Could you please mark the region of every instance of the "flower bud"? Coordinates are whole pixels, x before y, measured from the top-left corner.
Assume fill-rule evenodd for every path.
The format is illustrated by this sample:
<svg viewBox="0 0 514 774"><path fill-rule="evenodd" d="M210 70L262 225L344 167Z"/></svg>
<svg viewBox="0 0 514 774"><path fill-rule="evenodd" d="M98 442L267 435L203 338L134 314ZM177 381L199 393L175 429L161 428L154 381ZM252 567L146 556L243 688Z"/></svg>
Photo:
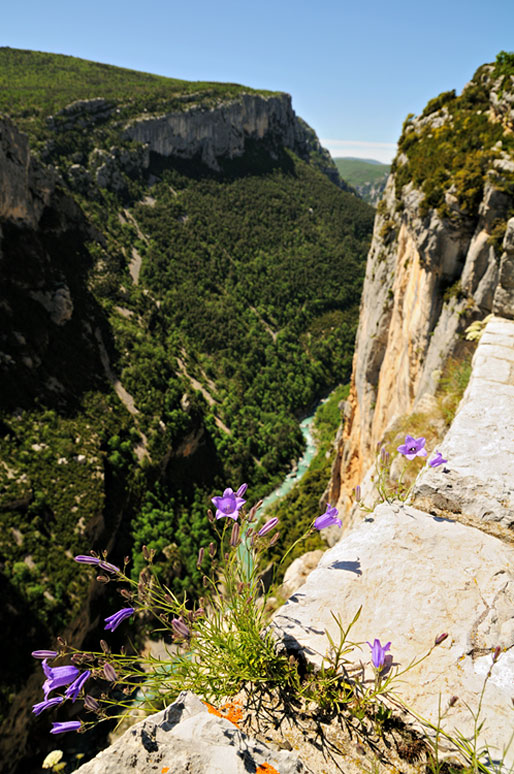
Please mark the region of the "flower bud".
<svg viewBox="0 0 514 774"><path fill-rule="evenodd" d="M202 584L204 588L206 588L210 585L208 577L204 575L202 579Z"/></svg>
<svg viewBox="0 0 514 774"><path fill-rule="evenodd" d="M132 600L133 598L133 594L127 589L120 589L119 592L122 596L128 600Z"/></svg>
<svg viewBox="0 0 514 774"><path fill-rule="evenodd" d="M501 648L500 646L496 646L496 647L493 654L493 664L497 661L501 653Z"/></svg>
<svg viewBox="0 0 514 774"><path fill-rule="evenodd" d="M86 695L84 699L84 705L87 709L91 711L98 712L100 709L100 705L92 696L88 695Z"/></svg>
<svg viewBox="0 0 514 774"><path fill-rule="evenodd" d="M62 647L66 647L68 645L62 636L58 636L57 639L58 644Z"/></svg>
<svg viewBox="0 0 514 774"><path fill-rule="evenodd" d="M151 554L147 546L145 545L142 546L142 551L143 557L146 561L150 561Z"/></svg>
<svg viewBox="0 0 514 774"><path fill-rule="evenodd" d="M101 639L100 641L100 645L103 652L107 654L109 654L111 653L111 649L107 642L105 640Z"/></svg>
<svg viewBox="0 0 514 774"><path fill-rule="evenodd" d="M449 707L453 707L457 702L458 700L458 696L454 695L450 698L449 703Z"/></svg>
<svg viewBox="0 0 514 774"><path fill-rule="evenodd" d="M448 633L441 633L436 637L434 642L434 646L438 646L439 645L445 640L448 638Z"/></svg>
<svg viewBox="0 0 514 774"><path fill-rule="evenodd" d="M213 558L216 552L216 550L215 546L213 542L210 542L208 549L209 555L212 559Z"/></svg>
<svg viewBox="0 0 514 774"><path fill-rule="evenodd" d="M190 631L183 621L179 619L173 618L171 624L173 629L176 635L181 638L185 638L190 636Z"/></svg>
<svg viewBox="0 0 514 774"><path fill-rule="evenodd" d="M230 540L230 544L232 547L236 547L239 545L240 541L239 537L240 533L240 527L238 522L235 522L232 528L231 536Z"/></svg>
<svg viewBox="0 0 514 774"><path fill-rule="evenodd" d="M361 501L361 486L359 485L358 484L355 488L355 502L358 503Z"/></svg>
<svg viewBox="0 0 514 774"><path fill-rule="evenodd" d="M272 537L268 545L270 547L271 547L277 543L279 539L280 533L278 532L276 532Z"/></svg>
<svg viewBox="0 0 514 774"><path fill-rule="evenodd" d="M208 519L210 522L214 524L216 520L210 508L207 512Z"/></svg>
<svg viewBox="0 0 514 774"><path fill-rule="evenodd" d="M263 537L273 529L277 525L279 520L277 517L273 517L273 518L267 521L261 528L257 533L259 537Z"/></svg>
<svg viewBox="0 0 514 774"><path fill-rule="evenodd" d="M119 568L113 564L110 563L105 561L100 561L98 564L99 568L105 571L110 572L116 574L120 572L120 568Z"/></svg>
<svg viewBox="0 0 514 774"><path fill-rule="evenodd" d="M105 584L109 582L110 580L107 576L99 575L96 579L98 582L103 583Z"/></svg>
<svg viewBox="0 0 514 774"><path fill-rule="evenodd" d="M197 561L197 567L200 567L203 561L204 557L205 550L203 546L199 550Z"/></svg>
<svg viewBox="0 0 514 774"><path fill-rule="evenodd" d="M251 508L246 518L246 519L248 523L252 522L255 517L257 511L261 506L263 502L262 498Z"/></svg>
<svg viewBox="0 0 514 774"><path fill-rule="evenodd" d="M39 659L51 659L56 658L58 654L57 651L49 650L36 650L31 653L32 657Z"/></svg>
<svg viewBox="0 0 514 774"><path fill-rule="evenodd" d="M105 678L109 681L111 682L115 682L117 680L117 676L116 672L113 667L110 663L105 663L103 666L103 670Z"/></svg>

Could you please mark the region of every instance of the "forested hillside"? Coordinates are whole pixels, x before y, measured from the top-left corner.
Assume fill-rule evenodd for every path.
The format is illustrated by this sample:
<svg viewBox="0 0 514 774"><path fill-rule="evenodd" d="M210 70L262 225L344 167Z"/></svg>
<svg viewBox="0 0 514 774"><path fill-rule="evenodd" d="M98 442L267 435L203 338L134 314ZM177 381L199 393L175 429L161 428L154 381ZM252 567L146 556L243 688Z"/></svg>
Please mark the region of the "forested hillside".
<svg viewBox="0 0 514 774"><path fill-rule="evenodd" d="M0 48L1 172L4 197L1 202L0 288L0 527L1 581L6 611L1 713L12 720L12 702L31 701L18 695L32 667L28 654L33 647L49 646L59 628L82 640L97 625L103 601L91 598L69 557L109 547L113 561L129 555L136 574L142 544L156 548L163 578L175 589L200 587L201 576L196 568L197 549L211 540L206 511L212 494L248 480L252 500L269 491L302 449L298 418L332 387L349 377L366 254L372 229L373 210L331 181L338 177L312 131L295 117L288 97L226 84L187 83L56 55ZM147 130L150 121L176 121L178 112L197 127L184 135L180 154L160 152L128 135L134 126ZM203 129L244 111L244 122L230 130L239 143L220 153L204 143ZM26 716L10 736L21 744ZM11 120L29 136L30 152Z"/></svg>

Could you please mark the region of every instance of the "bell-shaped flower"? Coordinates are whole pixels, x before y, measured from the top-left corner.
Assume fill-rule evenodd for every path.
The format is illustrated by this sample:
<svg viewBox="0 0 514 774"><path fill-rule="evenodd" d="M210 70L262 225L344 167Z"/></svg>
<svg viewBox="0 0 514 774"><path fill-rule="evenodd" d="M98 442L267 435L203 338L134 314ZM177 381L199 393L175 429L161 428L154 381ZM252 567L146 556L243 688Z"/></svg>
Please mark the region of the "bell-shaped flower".
<svg viewBox="0 0 514 774"><path fill-rule="evenodd" d="M35 715L39 715L44 711L50 708L59 704L63 702L63 697L59 696L54 698L48 699L42 702L38 703L34 705L32 711Z"/></svg>
<svg viewBox="0 0 514 774"><path fill-rule="evenodd" d="M374 667L378 670L382 669L385 659L385 655L386 651L390 649L391 642L389 642L384 646L381 645L380 640L376 638L374 641L373 646L368 640L367 644L371 647L371 659Z"/></svg>
<svg viewBox="0 0 514 774"><path fill-rule="evenodd" d="M80 691L83 687L91 675L91 670L86 670L72 683L68 687L65 692L65 697L71 699L73 704L77 698Z"/></svg>
<svg viewBox="0 0 514 774"><path fill-rule="evenodd" d="M49 667L45 659L42 663L42 666L47 679L43 685L43 689L45 697L46 698L50 692L57 688L67 685L75 680L79 675L79 670L74 666Z"/></svg>
<svg viewBox="0 0 514 774"><path fill-rule="evenodd" d="M135 608L129 607L120 610L108 617L104 619L106 623L104 628L107 630L114 631L121 623L125 619L131 616L135 612Z"/></svg>
<svg viewBox="0 0 514 774"><path fill-rule="evenodd" d="M442 457L442 453L436 450L434 454L435 454L434 458L428 462L429 466L433 468L443 464L447 463L448 460L447 460Z"/></svg>
<svg viewBox="0 0 514 774"><path fill-rule="evenodd" d="M212 498L212 502L216 508L216 512L215 515L216 519L227 517L237 520L240 508L247 502L242 497L247 488L247 484L242 484L234 494L233 489L229 488L225 489L222 496L216 496Z"/></svg>
<svg viewBox="0 0 514 774"><path fill-rule="evenodd" d="M336 526L341 527L342 524L341 519L338 518L338 511L336 507L332 507L328 504L327 504L325 513L315 519L314 523L314 527L319 530L332 526Z"/></svg>
<svg viewBox="0 0 514 774"><path fill-rule="evenodd" d="M405 443L397 447L397 451L404 455L408 460L412 460L417 456L426 456L428 451L424 448L426 440L423 436L415 440L411 435L406 435Z"/></svg>

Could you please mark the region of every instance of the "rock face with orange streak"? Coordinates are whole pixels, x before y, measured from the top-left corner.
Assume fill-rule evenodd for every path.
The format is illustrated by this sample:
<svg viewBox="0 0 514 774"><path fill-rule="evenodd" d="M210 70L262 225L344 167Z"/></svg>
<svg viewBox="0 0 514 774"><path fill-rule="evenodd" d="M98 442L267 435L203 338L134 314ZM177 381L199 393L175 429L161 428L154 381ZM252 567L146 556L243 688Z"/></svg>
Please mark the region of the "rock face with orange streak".
<svg viewBox="0 0 514 774"><path fill-rule="evenodd" d="M423 180L415 185L412 160L401 149L395 160L383 197L378 207L362 298L350 393L345 409L344 428L340 435L327 499L343 511L349 510L349 496L356 485L361 483L374 462L375 452L387 429L401 416L416 410L424 396L433 395L446 359L459 354L465 329L474 321L492 312L507 318L514 318L514 161L512 150L499 142L480 158L485 168L471 206L467 187L461 187L459 200L456 185L447 183L437 207L429 207ZM412 137L418 148L431 142L436 133L454 120L454 114L436 106L435 110L416 119L408 119L403 137ZM491 65L481 76L494 109L495 84L490 82ZM466 88L475 88L476 77ZM427 149L428 163L434 150Z"/></svg>

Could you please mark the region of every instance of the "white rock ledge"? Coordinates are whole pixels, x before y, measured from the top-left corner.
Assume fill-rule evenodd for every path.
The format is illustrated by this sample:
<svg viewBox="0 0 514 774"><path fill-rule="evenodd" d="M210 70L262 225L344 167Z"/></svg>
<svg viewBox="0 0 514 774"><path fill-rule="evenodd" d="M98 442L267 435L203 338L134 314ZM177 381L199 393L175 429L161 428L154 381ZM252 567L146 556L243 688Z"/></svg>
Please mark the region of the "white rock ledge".
<svg viewBox="0 0 514 774"><path fill-rule="evenodd" d="M439 696L444 711L453 695L460 699L448 712L443 727L471 735L474 723L465 704L476 710L486 674L492 662L492 652L498 644L503 651L486 686L483 701L481 742L489 745L495 756L500 756L514 729L514 715L511 704L514 682L514 548L497 538L460 523L432 516L406 505L380 505L372 515L328 551L302 587L274 616L274 629L288 647L302 651L310 662L320 665L329 644L325 632L336 638L338 633L332 614L339 615L346 626L362 604L362 613L351 634L351 641L365 643L350 656L357 663L362 659L371 678L369 641L379 638L383 644L390 640L394 666L403 668L429 650L438 634L448 632L449 636L424 662L404 675L395 692L422 716L434 722L438 719Z"/></svg>
<svg viewBox="0 0 514 774"><path fill-rule="evenodd" d="M424 510L453 516L464 523L471 524L514 543L514 321L495 317L487 325L474 356L472 374L458 411L440 449L448 461L447 468L449 472L442 473L442 468L431 469L427 467L419 477L412 496L413 503Z"/></svg>

